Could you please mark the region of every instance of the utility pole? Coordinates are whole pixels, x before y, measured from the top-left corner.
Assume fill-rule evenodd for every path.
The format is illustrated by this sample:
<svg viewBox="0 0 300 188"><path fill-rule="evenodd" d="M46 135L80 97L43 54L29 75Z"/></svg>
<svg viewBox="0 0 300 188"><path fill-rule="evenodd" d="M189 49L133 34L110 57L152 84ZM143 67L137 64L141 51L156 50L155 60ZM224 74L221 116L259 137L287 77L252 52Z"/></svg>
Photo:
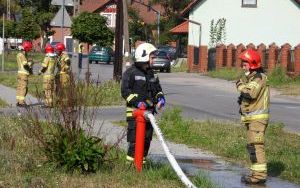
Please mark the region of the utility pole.
<svg viewBox="0 0 300 188"><path fill-rule="evenodd" d="M124 41L125 45L124 46L125 54L129 52L129 38L128 23L128 7L127 0L122 0L123 10L123 29Z"/></svg>
<svg viewBox="0 0 300 188"><path fill-rule="evenodd" d="M123 16L123 4L122 0L117 0L117 10L116 19L115 38L115 59L113 75L114 80L115 80L118 82L122 81L121 80L122 75L123 57L122 40L123 42L123 23L124 19L122 18Z"/></svg>
<svg viewBox="0 0 300 188"><path fill-rule="evenodd" d="M11 15L10 6L11 8L10 4L10 0L7 0L7 19L10 20L11 19Z"/></svg>
<svg viewBox="0 0 300 188"><path fill-rule="evenodd" d="M124 44L124 52L125 56L124 60L123 65L125 64L127 64L125 65L130 64L130 59L129 55L130 57L129 50L130 50L129 45L129 38L128 21L128 4L127 0L122 0L123 10L123 28Z"/></svg>
<svg viewBox="0 0 300 188"><path fill-rule="evenodd" d="M4 57L5 53L4 55L5 51L4 38L5 34L4 36L5 28L5 23L4 25L5 21L4 23L5 19L5 15L3 12L3 18L2 16L3 21L2 34L2 43L3 41L2 46L2 68L1 69L3 73L4 71Z"/></svg>
<svg viewBox="0 0 300 188"><path fill-rule="evenodd" d="M61 42L64 43L64 16L65 4L65 0L63 0L62 3L62 19L61 32L62 38Z"/></svg>

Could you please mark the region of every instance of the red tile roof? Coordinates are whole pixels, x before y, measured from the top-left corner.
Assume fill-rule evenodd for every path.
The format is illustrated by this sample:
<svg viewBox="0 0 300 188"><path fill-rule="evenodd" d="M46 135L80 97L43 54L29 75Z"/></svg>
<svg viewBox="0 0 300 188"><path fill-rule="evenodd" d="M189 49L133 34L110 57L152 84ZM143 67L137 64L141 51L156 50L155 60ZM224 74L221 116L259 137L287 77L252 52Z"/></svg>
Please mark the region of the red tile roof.
<svg viewBox="0 0 300 188"><path fill-rule="evenodd" d="M80 12L86 11L89 12L94 12L98 9L110 3L110 2L114 2L114 0L83 0L82 5L80 7Z"/></svg>
<svg viewBox="0 0 300 188"><path fill-rule="evenodd" d="M152 11L148 11L148 9L147 7L135 2L130 6L135 9L139 11L139 15L144 21L144 22L149 24L150 23L152 24L156 22L157 18L157 14L156 13ZM163 8L159 5L154 5L152 6L155 10L159 10L161 13L162 15L163 11ZM149 1L150 0L143 0L143 3L147 5Z"/></svg>
<svg viewBox="0 0 300 188"><path fill-rule="evenodd" d="M103 10L105 7L106 6L110 4L115 4L116 0L83 0L82 4L80 7L80 12L86 11L91 12L97 12ZM133 2L132 6L131 4L130 6L139 11L139 16L143 19L145 23L150 23L152 24L156 22L157 18L157 17L156 13L152 11L148 11L148 8L138 3ZM153 5L152 7L155 9L160 11L163 12L163 8L159 5ZM143 3L147 5L149 1L150 0L143 0Z"/></svg>
<svg viewBox="0 0 300 188"><path fill-rule="evenodd" d="M170 32L174 34L181 34L188 33L188 21L184 21L184 22L171 29Z"/></svg>

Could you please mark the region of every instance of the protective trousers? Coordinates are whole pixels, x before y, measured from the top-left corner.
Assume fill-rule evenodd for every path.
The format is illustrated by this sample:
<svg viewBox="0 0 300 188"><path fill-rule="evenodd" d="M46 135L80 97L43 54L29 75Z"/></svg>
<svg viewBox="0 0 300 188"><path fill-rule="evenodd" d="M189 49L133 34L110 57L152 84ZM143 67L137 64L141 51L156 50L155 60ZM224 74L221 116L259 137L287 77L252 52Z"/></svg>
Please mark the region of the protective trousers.
<svg viewBox="0 0 300 188"><path fill-rule="evenodd" d="M18 73L17 78L18 83L17 88L16 95L17 103L20 104L25 104L25 96L27 95L28 87L28 76L29 75L25 74Z"/></svg>
<svg viewBox="0 0 300 188"><path fill-rule="evenodd" d="M53 106L53 102L54 86L54 75L44 75L43 78L43 87L45 94L45 105L51 107Z"/></svg>
<svg viewBox="0 0 300 188"><path fill-rule="evenodd" d="M70 75L66 73L62 73L64 74L59 74L56 78L56 82L57 86L56 90L58 98L59 101L62 102L63 105L66 105L68 100L68 90L70 86Z"/></svg>
<svg viewBox="0 0 300 188"><path fill-rule="evenodd" d="M265 146L264 142L265 138L265 131L267 127L268 122L267 120L264 120L260 121L255 121L248 123L244 124L247 128L247 138L248 140L247 147L251 162L252 163L250 168L252 173L251 178L253 178L257 180L266 179L267 175L267 166L265 154Z"/></svg>
<svg viewBox="0 0 300 188"><path fill-rule="evenodd" d="M127 155L133 158L134 158L135 152L135 148L136 130L136 122L133 120L128 120L127 135L128 149ZM150 122L146 122L145 140L144 145L144 156L145 158L148 154L148 153L150 146L153 134L153 128Z"/></svg>

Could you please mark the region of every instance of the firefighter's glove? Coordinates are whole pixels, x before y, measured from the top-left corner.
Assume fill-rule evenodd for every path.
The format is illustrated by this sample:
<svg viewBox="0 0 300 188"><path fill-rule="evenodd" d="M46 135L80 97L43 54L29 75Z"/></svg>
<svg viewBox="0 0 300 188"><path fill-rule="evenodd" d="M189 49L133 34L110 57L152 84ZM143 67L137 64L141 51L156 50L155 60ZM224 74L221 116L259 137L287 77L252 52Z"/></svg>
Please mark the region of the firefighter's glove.
<svg viewBox="0 0 300 188"><path fill-rule="evenodd" d="M28 74L33 74L33 72L32 68L28 65L24 65L24 69L28 71L30 73Z"/></svg>
<svg viewBox="0 0 300 188"><path fill-rule="evenodd" d="M240 106L241 104L243 99L241 94L238 98L237 102Z"/></svg>
<svg viewBox="0 0 300 188"><path fill-rule="evenodd" d="M139 102L137 106L137 108L141 109L145 108L146 109L147 108L147 104L144 102Z"/></svg>
<svg viewBox="0 0 300 188"><path fill-rule="evenodd" d="M160 109L165 106L165 99L163 98L158 98L157 108Z"/></svg>
<svg viewBox="0 0 300 188"><path fill-rule="evenodd" d="M243 82L240 78L238 81L237 79L236 86L237 88L244 83Z"/></svg>

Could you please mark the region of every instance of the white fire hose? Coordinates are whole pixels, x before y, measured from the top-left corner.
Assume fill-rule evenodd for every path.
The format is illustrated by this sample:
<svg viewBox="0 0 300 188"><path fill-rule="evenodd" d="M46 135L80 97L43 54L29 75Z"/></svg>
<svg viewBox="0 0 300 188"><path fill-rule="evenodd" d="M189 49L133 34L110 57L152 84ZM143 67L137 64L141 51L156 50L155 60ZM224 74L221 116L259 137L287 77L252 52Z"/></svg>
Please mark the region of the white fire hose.
<svg viewBox="0 0 300 188"><path fill-rule="evenodd" d="M147 111L145 113L145 118L149 120L150 120L151 123L158 138L169 161L172 167L175 171L177 175L184 184L185 185L189 188L197 188L187 177L182 170L174 157L171 153L165 141L164 140L161 130L156 123L156 121L152 113L151 113Z"/></svg>

